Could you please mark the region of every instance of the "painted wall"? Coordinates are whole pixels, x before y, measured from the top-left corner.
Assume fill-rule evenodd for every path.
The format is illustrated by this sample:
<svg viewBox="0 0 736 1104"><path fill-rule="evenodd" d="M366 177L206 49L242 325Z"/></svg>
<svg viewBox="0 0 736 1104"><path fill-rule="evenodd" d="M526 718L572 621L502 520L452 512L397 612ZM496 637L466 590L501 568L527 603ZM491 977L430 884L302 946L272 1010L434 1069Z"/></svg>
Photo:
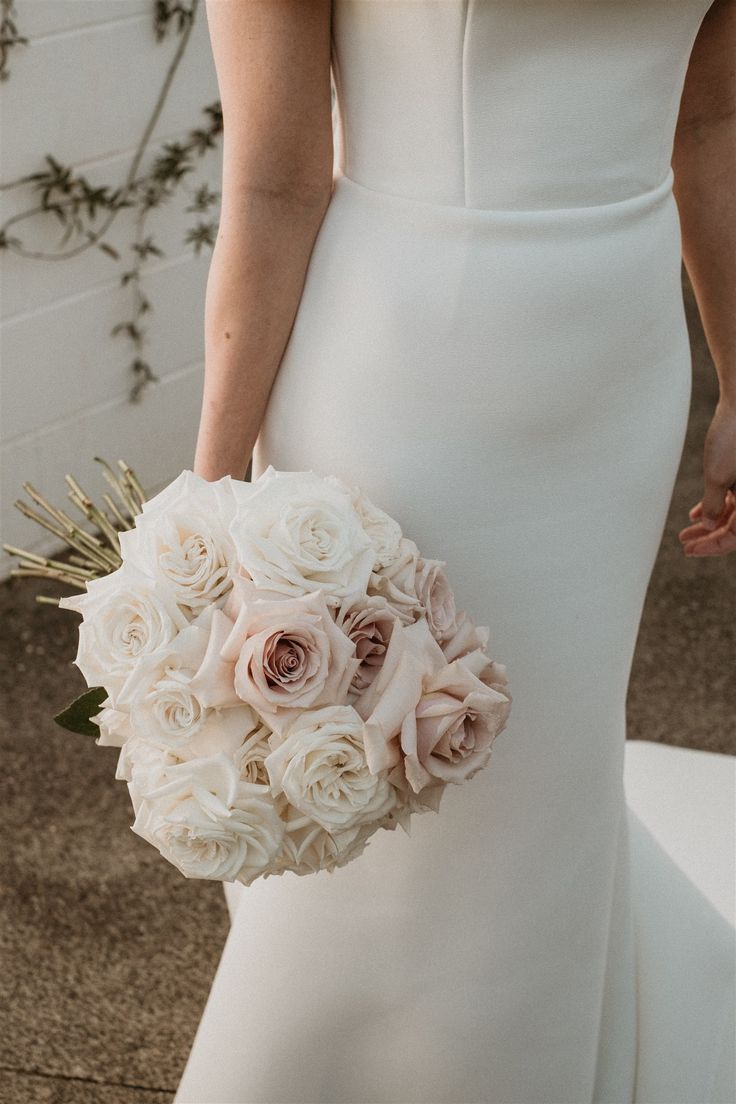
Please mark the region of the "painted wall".
<svg viewBox="0 0 736 1104"><path fill-rule="evenodd" d="M129 244L135 240L134 215L121 211L106 236L126 263L113 261L96 247L64 261L32 260L0 252L0 532L4 541L47 554L57 543L12 506L27 479L52 501L62 505L67 490L63 474L69 470L93 496L107 489L93 455L129 461L152 493L192 463L202 386L204 297L211 250L206 246L197 256L183 238L198 216L184 211L201 182L220 191L221 140L185 179L177 198L149 215L146 228L165 255L146 261L144 287L154 309L145 317L148 339L144 353L161 380L148 386L139 403L130 403L132 343L109 333L112 326L132 316L132 290L120 286L120 275L133 259ZM0 85L0 174L3 184L41 169L46 152L83 173L92 183L122 185L180 38L172 28L160 44L152 31L152 0L16 0L18 30L31 41L10 51L10 78ZM191 37L150 144L144 167L168 140L183 140L193 127L207 125L202 109L219 97L203 7L200 3ZM59 246L61 224L49 214L16 227L28 248L46 250ZM27 186L0 190L1 221L35 201ZM16 561L0 551L0 576L5 576ZM204 217L216 217L217 206Z"/></svg>

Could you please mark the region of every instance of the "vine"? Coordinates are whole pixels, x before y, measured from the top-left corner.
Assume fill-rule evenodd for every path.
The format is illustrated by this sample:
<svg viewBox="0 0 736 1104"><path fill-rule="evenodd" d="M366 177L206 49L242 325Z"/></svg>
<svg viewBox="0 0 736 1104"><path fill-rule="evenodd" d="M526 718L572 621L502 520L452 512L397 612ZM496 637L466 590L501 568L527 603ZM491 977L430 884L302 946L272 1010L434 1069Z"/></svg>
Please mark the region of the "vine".
<svg viewBox="0 0 736 1104"><path fill-rule="evenodd" d="M189 41L200 0L153 0L153 28L157 41L163 41L172 27L180 38L143 133L135 149L124 183L117 187L92 185L85 176L46 153L44 169L0 185L1 191L30 185L38 200L28 208L10 216L0 227L0 248L32 260L66 260L95 247L116 262L122 261L120 254L105 236L122 209L135 209L135 237L130 246L132 260L121 273L119 282L131 292L131 315L111 328L111 336L122 336L132 344L130 401L138 401L146 386L159 378L145 356L145 316L153 307L145 291L143 265L148 258L165 256L147 227L150 212L173 199L183 180L195 170L197 160L215 146L223 128L222 111L219 101L202 108L207 122L190 130L184 141L165 141L147 172L140 173L141 164ZM218 219L209 211L220 199L205 183L196 189L185 212L200 216L184 237L184 243L192 246L196 254L216 241ZM52 213L64 229L56 251L31 250L25 246L16 229L27 220ZM14 0L0 0L0 76L7 78L7 52L19 43L29 41L18 34L14 13Z"/></svg>
<svg viewBox="0 0 736 1104"><path fill-rule="evenodd" d="M8 62L10 50L19 45L28 43L28 39L19 34L15 20L15 13L14 0L1 0L0 7L0 80L7 80L9 76Z"/></svg>

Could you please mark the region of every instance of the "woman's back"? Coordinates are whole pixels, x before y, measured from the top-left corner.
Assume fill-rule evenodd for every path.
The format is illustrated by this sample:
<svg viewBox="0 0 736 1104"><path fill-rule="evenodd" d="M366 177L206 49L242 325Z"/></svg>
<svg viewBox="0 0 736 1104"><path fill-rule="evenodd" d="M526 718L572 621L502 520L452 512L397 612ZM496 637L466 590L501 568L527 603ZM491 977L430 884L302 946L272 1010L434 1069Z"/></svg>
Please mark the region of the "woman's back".
<svg viewBox="0 0 736 1104"><path fill-rule="evenodd" d="M366 187L438 203L502 210L567 208L616 202L657 187L669 170L680 95L691 47L710 0L421 0L335 0L333 7L333 67L342 122L337 160L340 170Z"/></svg>

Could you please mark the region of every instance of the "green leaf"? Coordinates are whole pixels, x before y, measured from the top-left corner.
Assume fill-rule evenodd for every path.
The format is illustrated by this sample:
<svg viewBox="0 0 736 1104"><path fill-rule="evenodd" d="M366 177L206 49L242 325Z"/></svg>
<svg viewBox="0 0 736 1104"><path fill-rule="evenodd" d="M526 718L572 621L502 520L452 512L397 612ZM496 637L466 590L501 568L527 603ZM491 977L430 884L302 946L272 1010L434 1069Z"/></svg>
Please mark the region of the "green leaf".
<svg viewBox="0 0 736 1104"><path fill-rule="evenodd" d="M99 726L89 718L98 712L107 695L105 687L94 687L84 693L72 702L61 712L53 717L56 723L69 731L83 735L97 738L100 733Z"/></svg>

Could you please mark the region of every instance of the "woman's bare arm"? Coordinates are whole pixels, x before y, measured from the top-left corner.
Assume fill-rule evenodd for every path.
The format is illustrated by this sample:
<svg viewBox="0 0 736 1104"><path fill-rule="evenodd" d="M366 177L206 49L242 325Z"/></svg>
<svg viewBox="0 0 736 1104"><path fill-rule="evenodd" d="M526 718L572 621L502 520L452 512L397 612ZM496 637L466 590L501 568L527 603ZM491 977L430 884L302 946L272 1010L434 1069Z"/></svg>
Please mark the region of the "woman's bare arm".
<svg viewBox="0 0 736 1104"><path fill-rule="evenodd" d="M680 215L683 257L698 305L703 327L719 380L720 398L704 444L704 497L689 513L695 523L679 533L686 550L713 555L736 549L736 513L729 487L736 479L736 0L714 0L700 27L691 54L682 95L673 151L674 191Z"/></svg>
<svg viewBox="0 0 736 1104"><path fill-rule="evenodd" d="M330 69L330 0L207 0L206 11L224 118L221 216L209 271L205 301L205 382L193 470L210 481L227 474L243 479L259 430L268 396L293 325L314 241L331 197L333 157Z"/></svg>

